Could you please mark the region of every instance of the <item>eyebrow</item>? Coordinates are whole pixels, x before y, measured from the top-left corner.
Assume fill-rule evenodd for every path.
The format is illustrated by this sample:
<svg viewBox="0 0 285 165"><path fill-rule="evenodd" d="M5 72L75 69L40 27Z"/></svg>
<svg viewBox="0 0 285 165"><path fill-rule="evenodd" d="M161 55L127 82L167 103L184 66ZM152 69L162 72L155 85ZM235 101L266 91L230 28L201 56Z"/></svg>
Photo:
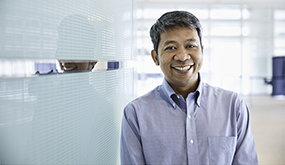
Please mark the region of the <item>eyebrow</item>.
<svg viewBox="0 0 285 165"><path fill-rule="evenodd" d="M165 46L169 44L176 44L178 42L174 41L173 41L169 40L171 41L167 41L162 45Z"/></svg>
<svg viewBox="0 0 285 165"><path fill-rule="evenodd" d="M187 39L186 42L195 42L197 40L194 38L189 38L191 39Z"/></svg>
<svg viewBox="0 0 285 165"><path fill-rule="evenodd" d="M169 44L177 44L177 42L175 41L169 40L171 41L167 41L162 45L165 46ZM191 39L187 39L185 42L185 43L188 42L194 42L197 40L194 38L189 38Z"/></svg>

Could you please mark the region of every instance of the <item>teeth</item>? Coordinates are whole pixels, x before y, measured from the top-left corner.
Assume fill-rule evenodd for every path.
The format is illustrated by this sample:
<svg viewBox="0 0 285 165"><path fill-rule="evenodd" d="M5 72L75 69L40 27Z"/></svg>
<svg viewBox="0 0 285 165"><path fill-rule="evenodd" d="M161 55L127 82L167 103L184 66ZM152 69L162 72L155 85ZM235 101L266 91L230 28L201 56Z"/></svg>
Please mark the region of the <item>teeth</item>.
<svg viewBox="0 0 285 165"><path fill-rule="evenodd" d="M188 66L184 67L173 67L178 70L185 71L189 69L190 69L191 66Z"/></svg>

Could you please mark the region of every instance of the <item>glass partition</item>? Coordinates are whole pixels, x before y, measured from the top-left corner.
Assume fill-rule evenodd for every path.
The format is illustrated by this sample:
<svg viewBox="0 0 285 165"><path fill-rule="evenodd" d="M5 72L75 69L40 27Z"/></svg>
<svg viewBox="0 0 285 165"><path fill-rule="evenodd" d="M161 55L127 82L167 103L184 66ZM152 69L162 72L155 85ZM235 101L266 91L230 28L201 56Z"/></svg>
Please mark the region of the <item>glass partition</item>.
<svg viewBox="0 0 285 165"><path fill-rule="evenodd" d="M134 37L134 21L133 8L134 4L132 0L107 0L101 1L79 0L75 1L53 0L44 1L40 0L30 0L20 1L0 0L0 137L0 164L119 164L119 151L120 129L123 107L134 97L135 71L133 63Z"/></svg>

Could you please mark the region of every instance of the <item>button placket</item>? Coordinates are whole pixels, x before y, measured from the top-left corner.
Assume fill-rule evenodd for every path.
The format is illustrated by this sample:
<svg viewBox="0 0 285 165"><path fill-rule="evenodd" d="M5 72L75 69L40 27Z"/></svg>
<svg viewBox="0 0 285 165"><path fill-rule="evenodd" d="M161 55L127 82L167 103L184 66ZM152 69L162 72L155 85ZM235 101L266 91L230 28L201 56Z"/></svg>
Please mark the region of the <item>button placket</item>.
<svg viewBox="0 0 285 165"><path fill-rule="evenodd" d="M188 98L187 101L187 108L186 125L186 130L187 144L187 148L188 162L190 163L199 164L198 159L197 161L198 153L198 147L197 139L196 124L194 118L193 119L196 106L195 108L195 103L194 99Z"/></svg>

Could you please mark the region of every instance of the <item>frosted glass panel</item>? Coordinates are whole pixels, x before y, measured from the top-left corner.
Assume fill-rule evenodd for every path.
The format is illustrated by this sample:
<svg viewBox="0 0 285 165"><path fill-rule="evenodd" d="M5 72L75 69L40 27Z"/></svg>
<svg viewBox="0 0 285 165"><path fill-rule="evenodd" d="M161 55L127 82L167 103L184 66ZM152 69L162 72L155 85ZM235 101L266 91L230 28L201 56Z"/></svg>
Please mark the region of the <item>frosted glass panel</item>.
<svg viewBox="0 0 285 165"><path fill-rule="evenodd" d="M0 79L0 159L2 164L104 164L116 164L118 159L120 126L123 106L132 98L133 74L132 69L123 69L116 71L73 74L42 76L30 78L16 79Z"/></svg>
<svg viewBox="0 0 285 165"><path fill-rule="evenodd" d="M0 165L11 164L15 165L32 164L119 164L119 151L120 129L123 108L134 96L134 68L125 64L132 63L133 55L133 0L91 0L78 0L74 1L56 0L19 0L15 1L1 0L0 5L0 126ZM88 65L88 72L77 72L62 74L76 67L82 66L87 62L92 65ZM63 62L64 71L53 74L44 74L55 70L59 71L58 61ZM97 62L92 71L93 63ZM70 62L76 62L76 66Z"/></svg>
<svg viewBox="0 0 285 165"><path fill-rule="evenodd" d="M59 0L60 1L51 0L44 1L38 0L14 1L6 0L0 0L0 26L1 32L0 53L0 57L5 58L24 58L73 59L83 60L96 59L98 60L103 59L107 60L112 59L120 60L125 59L131 59L132 27L132 21L133 17L132 10L132 0L125 0L121 1L111 0L103 0L105 1L96 0L92 1L88 0L69 1Z"/></svg>

